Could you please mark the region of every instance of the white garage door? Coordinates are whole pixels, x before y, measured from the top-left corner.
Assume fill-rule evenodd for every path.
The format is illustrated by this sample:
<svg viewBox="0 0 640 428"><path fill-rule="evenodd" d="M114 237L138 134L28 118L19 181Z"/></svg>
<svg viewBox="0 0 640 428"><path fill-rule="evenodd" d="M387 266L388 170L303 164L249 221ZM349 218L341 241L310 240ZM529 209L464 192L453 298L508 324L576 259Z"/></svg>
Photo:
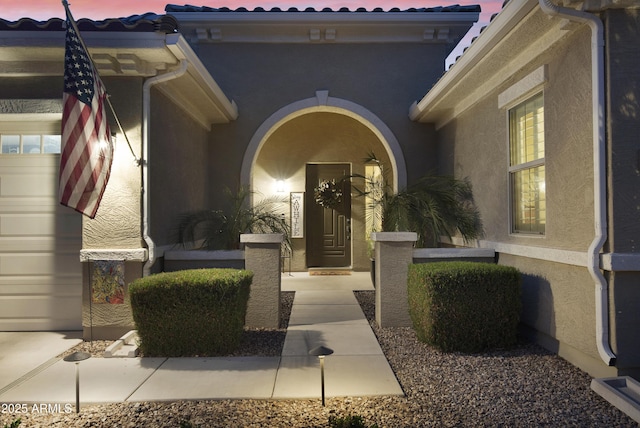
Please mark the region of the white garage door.
<svg viewBox="0 0 640 428"><path fill-rule="evenodd" d="M0 331L81 330L81 294L82 274L79 254L81 247L82 219L81 215L70 209L59 205L57 197L59 154L59 136L43 133L35 135L31 124L29 133L18 133L0 121L0 141L2 148L0 155ZM53 124L53 129L59 129L59 122Z"/></svg>

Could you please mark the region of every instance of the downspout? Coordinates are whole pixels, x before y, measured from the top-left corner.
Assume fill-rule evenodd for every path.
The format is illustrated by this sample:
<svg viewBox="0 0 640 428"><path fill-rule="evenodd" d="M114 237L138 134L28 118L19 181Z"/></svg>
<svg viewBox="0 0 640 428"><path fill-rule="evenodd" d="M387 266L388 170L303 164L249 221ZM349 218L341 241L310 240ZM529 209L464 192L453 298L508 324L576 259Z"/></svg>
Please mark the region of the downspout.
<svg viewBox="0 0 640 428"><path fill-rule="evenodd" d="M150 235L150 194L149 171L150 152L149 148L150 136L150 119L151 87L157 84L165 82L179 77L185 74L187 70L188 64L187 60L182 59L178 68L170 72L149 78L144 82L143 89L143 153L142 176L143 210L142 216L143 226L143 237L148 249L148 257L143 269L143 276L149 276L152 266L155 262L156 258L155 250L156 246Z"/></svg>
<svg viewBox="0 0 640 428"><path fill-rule="evenodd" d="M573 9L560 7L554 4L549 0L539 0L539 4L543 12L552 16L559 16L569 20L588 24L592 33L592 90L593 138L594 186L594 218L595 236L588 250L588 270L595 282L596 320L596 341L599 354L602 360L609 366L614 366L617 358L611 349L609 338L609 290L608 283L600 269L600 254L607 239L607 224L605 158L604 90L604 34L602 21L593 14Z"/></svg>

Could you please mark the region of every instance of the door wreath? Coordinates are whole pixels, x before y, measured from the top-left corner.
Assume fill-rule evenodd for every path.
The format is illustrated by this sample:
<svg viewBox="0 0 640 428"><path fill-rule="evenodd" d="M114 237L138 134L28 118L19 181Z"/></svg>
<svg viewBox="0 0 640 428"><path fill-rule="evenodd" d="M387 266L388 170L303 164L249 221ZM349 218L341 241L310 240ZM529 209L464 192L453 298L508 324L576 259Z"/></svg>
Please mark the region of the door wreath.
<svg viewBox="0 0 640 428"><path fill-rule="evenodd" d="M342 202L343 194L341 186L337 184L335 178L330 180L322 180L317 187L314 188L314 198L316 203L326 208L336 209Z"/></svg>

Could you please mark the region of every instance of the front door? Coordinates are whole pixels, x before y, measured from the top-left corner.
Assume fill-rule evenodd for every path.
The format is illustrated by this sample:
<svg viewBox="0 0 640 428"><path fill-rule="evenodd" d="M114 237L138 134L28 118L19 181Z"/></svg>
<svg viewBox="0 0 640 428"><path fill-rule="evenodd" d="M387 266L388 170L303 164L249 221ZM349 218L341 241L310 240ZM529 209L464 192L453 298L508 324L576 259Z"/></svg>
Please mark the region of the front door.
<svg viewBox="0 0 640 428"><path fill-rule="evenodd" d="M351 194L350 181L342 179L350 175L350 164L308 164L306 170L306 206L307 220L306 224L307 248L307 267L346 267L351 265L351 238L350 233L351 211ZM334 200L330 208L317 203L314 197L314 190L323 182L329 182L334 179L342 196Z"/></svg>

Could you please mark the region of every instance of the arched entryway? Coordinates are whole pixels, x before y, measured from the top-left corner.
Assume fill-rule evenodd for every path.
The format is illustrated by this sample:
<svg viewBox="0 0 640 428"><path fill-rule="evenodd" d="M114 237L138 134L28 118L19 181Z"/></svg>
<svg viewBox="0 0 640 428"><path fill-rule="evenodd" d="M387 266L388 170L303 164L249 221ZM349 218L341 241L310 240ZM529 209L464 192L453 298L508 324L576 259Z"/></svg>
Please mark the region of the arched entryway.
<svg viewBox="0 0 640 428"><path fill-rule="evenodd" d="M390 185L395 189L405 186L406 180L404 159L397 141L389 129L374 115L362 106L344 100L328 97L328 92L317 92L316 97L294 103L281 109L264 122L255 134L245 154L242 171L242 182L256 192L255 198L279 196L288 202L282 204L282 212L287 218L295 217L299 222L296 236L292 240L293 254L291 260L292 271L301 271L311 267L350 267L355 270L366 271L370 266L367 240L366 205L364 198L353 197L343 208L334 210L318 207L313 200L312 190L316 181L331 178L340 179L343 175L365 174L365 158L372 152L386 165ZM325 252L326 257L318 256L318 251ZM292 208L295 204L296 211L292 216ZM318 244L328 247L318 249ZM358 186L358 182L354 180L353 185Z"/></svg>

